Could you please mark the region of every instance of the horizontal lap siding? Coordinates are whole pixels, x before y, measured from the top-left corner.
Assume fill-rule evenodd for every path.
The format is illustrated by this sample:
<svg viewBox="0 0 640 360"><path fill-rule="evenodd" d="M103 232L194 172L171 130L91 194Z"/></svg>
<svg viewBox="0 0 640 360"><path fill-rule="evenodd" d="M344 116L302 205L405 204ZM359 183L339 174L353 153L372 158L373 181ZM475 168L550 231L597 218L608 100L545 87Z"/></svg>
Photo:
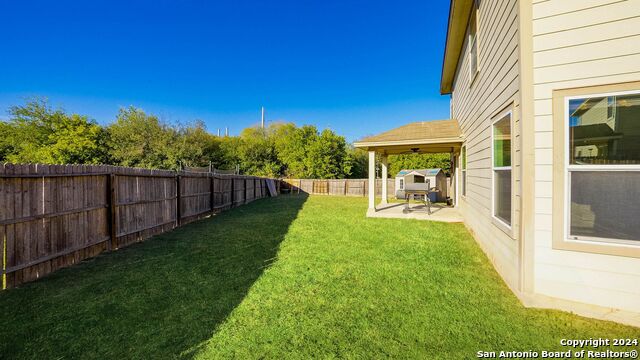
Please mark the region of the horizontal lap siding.
<svg viewBox="0 0 640 360"><path fill-rule="evenodd" d="M453 117L459 121L467 148L467 196L461 199L459 206L468 227L475 235L483 249L507 283L514 289L518 287L519 270L518 243L492 223L491 210L492 192L491 147L491 125L495 116L508 107L513 110L513 125L512 134L515 152L512 161L512 172L515 183L513 187L514 196L512 200L515 211L513 220L514 234L518 234L520 173L519 138L519 88L518 7L517 2L506 0L482 1L478 20L479 72L471 84L469 73L469 59L465 43L454 82L452 98L453 104Z"/></svg>
<svg viewBox="0 0 640 360"><path fill-rule="evenodd" d="M588 0L552 0L533 4L534 95L536 176L535 191L535 291L541 294L604 306L640 312L640 259L552 249L552 207L553 133L552 100L553 90L634 81L640 81L640 1Z"/></svg>

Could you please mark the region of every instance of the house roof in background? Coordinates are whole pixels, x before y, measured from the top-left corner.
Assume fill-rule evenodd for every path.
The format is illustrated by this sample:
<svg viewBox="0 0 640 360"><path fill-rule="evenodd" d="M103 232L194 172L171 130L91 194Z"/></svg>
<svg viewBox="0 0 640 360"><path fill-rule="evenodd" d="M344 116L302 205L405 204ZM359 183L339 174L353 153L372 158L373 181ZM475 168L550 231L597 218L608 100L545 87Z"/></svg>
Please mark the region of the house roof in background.
<svg viewBox="0 0 640 360"><path fill-rule="evenodd" d="M408 169L410 170L404 169L400 171L399 171L396 177L409 175L412 174L426 176L434 176L438 174L438 173L442 171L442 169L438 168L434 168L432 169Z"/></svg>
<svg viewBox="0 0 640 360"><path fill-rule="evenodd" d="M472 8L475 0L451 0L449 15L447 33L442 70L440 91L443 95L451 93L456 72L460 56L465 39L467 25Z"/></svg>

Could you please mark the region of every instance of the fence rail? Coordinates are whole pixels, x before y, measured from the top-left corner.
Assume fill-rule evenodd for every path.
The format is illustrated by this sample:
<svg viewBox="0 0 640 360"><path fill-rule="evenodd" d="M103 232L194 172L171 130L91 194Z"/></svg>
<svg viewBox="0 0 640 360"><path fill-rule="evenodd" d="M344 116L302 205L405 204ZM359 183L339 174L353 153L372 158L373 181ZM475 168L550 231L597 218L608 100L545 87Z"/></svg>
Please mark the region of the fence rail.
<svg viewBox="0 0 640 360"><path fill-rule="evenodd" d="M317 195L353 196L368 196L368 179L282 179L283 186L287 186L288 191L300 193L300 192ZM395 183L394 179L387 179L388 196L394 196L395 192ZM376 196L382 196L382 179L376 179Z"/></svg>
<svg viewBox="0 0 640 360"><path fill-rule="evenodd" d="M0 164L0 239L3 255L0 259L3 281L2 288L14 287L103 252L120 248L217 212L267 196L266 179L248 176L154 170L108 166L63 165L32 165Z"/></svg>

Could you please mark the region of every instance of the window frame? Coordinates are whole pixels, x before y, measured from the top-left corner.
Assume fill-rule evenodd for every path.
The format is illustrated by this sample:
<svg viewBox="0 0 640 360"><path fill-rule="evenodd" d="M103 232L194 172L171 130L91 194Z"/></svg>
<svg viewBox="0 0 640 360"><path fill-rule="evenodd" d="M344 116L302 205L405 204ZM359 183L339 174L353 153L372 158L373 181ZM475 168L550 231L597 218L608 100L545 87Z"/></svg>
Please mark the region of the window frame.
<svg viewBox="0 0 640 360"><path fill-rule="evenodd" d="M404 190L404 177L401 177L399 180L399 190L402 191Z"/></svg>
<svg viewBox="0 0 640 360"><path fill-rule="evenodd" d="M513 110L510 108L503 111L494 116L490 127L491 135L490 139L491 145L491 217L493 224L513 237L514 209L514 166L513 162L514 158L514 118ZM495 183L496 178L495 173L496 170L510 170L511 172L510 180L511 186L511 191L510 196L511 204L510 209L511 223L509 224L495 215L496 208ZM506 167L505 166L499 167L495 167L494 138L494 128L496 123L504 119L507 116L509 116L510 136L510 166Z"/></svg>
<svg viewBox="0 0 640 360"><path fill-rule="evenodd" d="M640 164L605 165L599 164L571 165L569 155L571 150L570 135L569 101L591 97L604 97L625 95L640 94L640 82L625 83L602 85L571 89L553 90L553 147L560 151L554 151L553 160L553 184L552 249L567 250L628 257L640 257L640 241L635 240L617 239L583 236L570 236L571 219L570 214L571 209L570 204L571 195L570 190L570 173L582 171L620 172L627 171L640 171Z"/></svg>
<svg viewBox="0 0 640 360"><path fill-rule="evenodd" d="M473 7L469 19L467 29L467 54L469 58L468 70L469 72L469 87L471 87L475 81L480 70L479 53L479 5L478 0L473 0ZM475 73L471 66L471 50L472 46L471 41L471 37L472 19L475 19L475 34L474 38L475 52Z"/></svg>

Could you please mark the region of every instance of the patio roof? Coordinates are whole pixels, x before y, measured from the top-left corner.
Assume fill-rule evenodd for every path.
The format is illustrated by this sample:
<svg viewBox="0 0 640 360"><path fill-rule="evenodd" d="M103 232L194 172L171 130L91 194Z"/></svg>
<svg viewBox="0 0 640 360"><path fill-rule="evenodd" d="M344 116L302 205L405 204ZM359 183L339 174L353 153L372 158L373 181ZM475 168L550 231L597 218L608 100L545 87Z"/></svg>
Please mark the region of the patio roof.
<svg viewBox="0 0 640 360"><path fill-rule="evenodd" d="M354 143L355 147L364 149L368 151L375 151L387 154L420 153L444 153L451 152L460 148L463 140L458 122L459 121L452 119L446 120L439 120L415 122L387 131L377 135L367 137Z"/></svg>

